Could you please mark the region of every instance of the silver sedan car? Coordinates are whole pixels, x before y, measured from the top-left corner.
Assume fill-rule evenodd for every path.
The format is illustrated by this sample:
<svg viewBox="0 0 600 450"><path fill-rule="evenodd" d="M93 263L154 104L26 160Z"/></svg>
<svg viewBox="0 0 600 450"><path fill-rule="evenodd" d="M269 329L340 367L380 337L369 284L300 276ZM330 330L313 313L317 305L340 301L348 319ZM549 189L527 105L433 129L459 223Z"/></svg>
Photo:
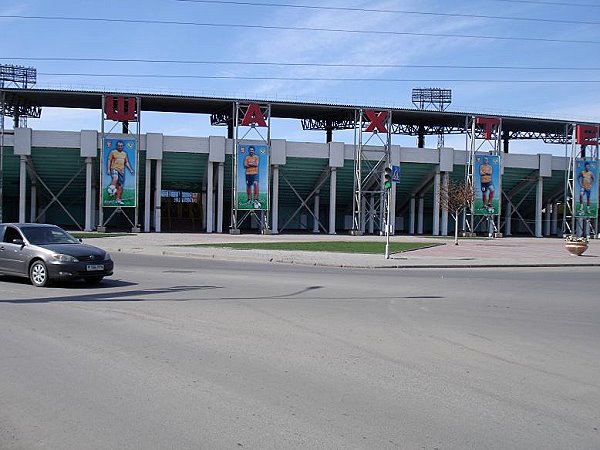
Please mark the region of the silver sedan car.
<svg viewBox="0 0 600 450"><path fill-rule="evenodd" d="M52 280L82 279L89 283L98 283L106 276L113 275L113 262L109 254L102 249L83 243L55 225L31 223L20 224L0 224L0 274L28 277L33 285L41 287L46 285Z"/></svg>

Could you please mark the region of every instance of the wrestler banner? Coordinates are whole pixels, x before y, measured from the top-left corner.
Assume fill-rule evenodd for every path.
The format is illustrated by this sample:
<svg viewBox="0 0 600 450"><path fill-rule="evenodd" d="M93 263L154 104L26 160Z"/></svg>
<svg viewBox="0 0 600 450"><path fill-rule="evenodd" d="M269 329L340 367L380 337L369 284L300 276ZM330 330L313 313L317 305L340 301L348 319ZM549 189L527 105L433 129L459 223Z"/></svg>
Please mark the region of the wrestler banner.
<svg viewBox="0 0 600 450"><path fill-rule="evenodd" d="M237 149L237 183L236 202L238 210L268 210L269 186L269 147L266 145L260 145L238 144Z"/></svg>
<svg viewBox="0 0 600 450"><path fill-rule="evenodd" d="M598 160L593 160L576 159L575 164L575 175L576 179L575 198L575 217L596 218L598 213Z"/></svg>
<svg viewBox="0 0 600 450"><path fill-rule="evenodd" d="M137 175L135 171L137 154L137 143L136 139L125 139L103 138L102 143L102 177L102 207L115 207L119 208L128 207L136 207L137 203Z"/></svg>
<svg viewBox="0 0 600 450"><path fill-rule="evenodd" d="M500 157L492 155L475 155L474 168L473 172L475 196L473 210L473 215L494 215L499 213L500 201Z"/></svg>

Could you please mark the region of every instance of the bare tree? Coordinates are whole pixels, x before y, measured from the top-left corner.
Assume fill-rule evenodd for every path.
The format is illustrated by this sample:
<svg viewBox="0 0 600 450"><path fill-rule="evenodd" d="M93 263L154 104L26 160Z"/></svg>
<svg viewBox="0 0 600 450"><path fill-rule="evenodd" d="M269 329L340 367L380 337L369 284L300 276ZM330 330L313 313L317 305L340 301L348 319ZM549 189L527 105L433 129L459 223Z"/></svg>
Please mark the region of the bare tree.
<svg viewBox="0 0 600 450"><path fill-rule="evenodd" d="M458 245L458 225L459 217L463 210L468 207L473 203L475 195L473 185L463 180L459 182L450 180L447 186L441 186L440 193L440 203L444 209L445 207L454 219L455 223L455 245Z"/></svg>

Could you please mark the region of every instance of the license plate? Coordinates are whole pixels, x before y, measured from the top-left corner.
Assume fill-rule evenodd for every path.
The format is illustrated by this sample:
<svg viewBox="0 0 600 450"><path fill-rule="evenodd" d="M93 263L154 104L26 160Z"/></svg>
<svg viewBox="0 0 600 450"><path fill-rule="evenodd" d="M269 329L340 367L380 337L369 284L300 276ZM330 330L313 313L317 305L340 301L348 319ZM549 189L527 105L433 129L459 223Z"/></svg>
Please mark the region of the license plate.
<svg viewBox="0 0 600 450"><path fill-rule="evenodd" d="M87 265L87 271L100 271L104 270L104 265Z"/></svg>

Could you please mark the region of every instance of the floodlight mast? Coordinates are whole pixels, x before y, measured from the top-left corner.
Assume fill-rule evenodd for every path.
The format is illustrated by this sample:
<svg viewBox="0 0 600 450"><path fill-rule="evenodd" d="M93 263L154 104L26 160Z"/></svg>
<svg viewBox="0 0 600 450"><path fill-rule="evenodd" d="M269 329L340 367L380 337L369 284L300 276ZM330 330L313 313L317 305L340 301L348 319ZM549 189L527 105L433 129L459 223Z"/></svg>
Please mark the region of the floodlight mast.
<svg viewBox="0 0 600 450"><path fill-rule="evenodd" d="M41 109L37 106L18 101L18 99L15 95L11 102L7 102L5 87L15 87L25 89L32 85L36 85L37 72L35 68L29 67L10 65L0 65L0 223L3 222L3 199L4 169L3 164L5 124L3 117L11 112L15 120L14 127L18 127L20 119L25 126L27 117L40 117L41 113Z"/></svg>

